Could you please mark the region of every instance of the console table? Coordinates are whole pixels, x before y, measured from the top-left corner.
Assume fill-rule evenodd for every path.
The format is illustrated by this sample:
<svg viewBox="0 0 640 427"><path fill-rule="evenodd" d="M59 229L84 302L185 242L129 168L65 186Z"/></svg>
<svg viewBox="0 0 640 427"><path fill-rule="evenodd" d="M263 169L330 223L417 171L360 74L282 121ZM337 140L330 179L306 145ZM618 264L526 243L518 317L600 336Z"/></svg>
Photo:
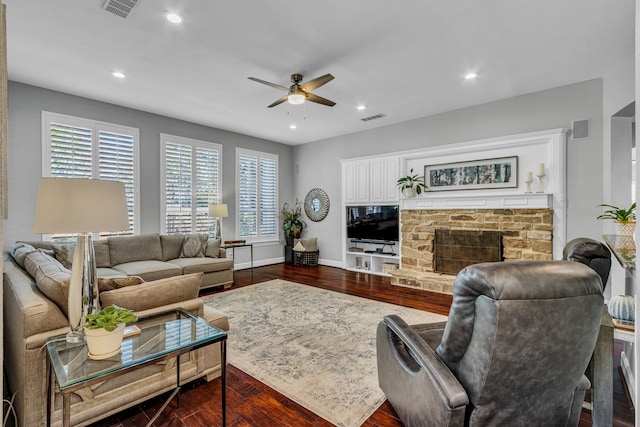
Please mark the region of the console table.
<svg viewBox="0 0 640 427"><path fill-rule="evenodd" d="M52 372L47 374L49 391L48 426L53 410L51 406L55 392L54 381L57 380L57 385L63 396L63 427L70 427L70 409L71 393L88 385L99 383L124 374L133 370L171 358L176 358L176 388L146 426L151 426L170 401L180 392L180 365L179 356L200 348L217 342L221 342L222 416L222 426L226 421L226 345L227 333L211 325L204 320L180 308L140 318L135 324L140 328L141 332L123 340L120 354L107 359L95 361L88 357L88 349L85 343L67 343L64 335L47 339L46 346Z"/></svg>
<svg viewBox="0 0 640 427"><path fill-rule="evenodd" d="M231 249L233 252L234 264L235 262L235 249L238 248L246 248L246 247L250 248L250 252L251 268L253 271L253 243L249 243L245 242L246 243L235 243L223 244L222 243L221 248L226 249Z"/></svg>

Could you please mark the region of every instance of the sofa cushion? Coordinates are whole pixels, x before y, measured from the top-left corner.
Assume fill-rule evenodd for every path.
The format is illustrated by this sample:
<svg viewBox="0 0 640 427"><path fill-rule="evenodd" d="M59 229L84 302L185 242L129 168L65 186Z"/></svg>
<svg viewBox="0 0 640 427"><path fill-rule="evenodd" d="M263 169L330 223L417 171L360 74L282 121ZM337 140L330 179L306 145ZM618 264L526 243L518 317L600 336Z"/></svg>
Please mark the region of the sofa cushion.
<svg viewBox="0 0 640 427"><path fill-rule="evenodd" d="M97 267L96 271L97 273L97 277L100 278L111 278L124 277L128 277L127 274L112 268L102 267Z"/></svg>
<svg viewBox="0 0 640 427"><path fill-rule="evenodd" d="M153 260L162 261L162 249L159 234L148 234L150 235L128 236L119 236L111 237L107 240L109 247L111 262L111 266L138 261Z"/></svg>
<svg viewBox="0 0 640 427"><path fill-rule="evenodd" d="M137 276L128 276L126 277L104 277L98 278L98 284L99 292L103 292L124 287L138 285L144 282L141 277Z"/></svg>
<svg viewBox="0 0 640 427"><path fill-rule="evenodd" d="M31 245L27 243L21 242L16 242L10 251L11 255L20 267L24 268L25 259L28 254L37 250L36 248Z"/></svg>
<svg viewBox="0 0 640 427"><path fill-rule="evenodd" d="M162 260L167 261L172 259L179 258L181 253L183 244L185 237L184 235L160 235L162 251Z"/></svg>
<svg viewBox="0 0 640 427"><path fill-rule="evenodd" d="M25 268L34 279L39 290L59 307L64 314L68 317L68 294L71 275L70 271L54 258L40 251L34 251L26 256L25 261Z"/></svg>
<svg viewBox="0 0 640 427"><path fill-rule="evenodd" d="M106 268L111 267L111 261L110 257L108 241L106 240L93 241L96 264L96 267L101 268Z"/></svg>
<svg viewBox="0 0 640 427"><path fill-rule="evenodd" d="M204 257L206 258L180 258L168 261L168 263L174 264L181 267L183 274L190 274L199 272L206 273L225 270L233 268L234 262L232 259L211 258Z"/></svg>
<svg viewBox="0 0 640 427"><path fill-rule="evenodd" d="M122 263L114 266L113 269L121 272L129 276L140 276L146 282L173 276L178 276L182 274L182 268L176 265L171 263L153 260L148 260L146 261L138 261Z"/></svg>
<svg viewBox="0 0 640 427"><path fill-rule="evenodd" d="M114 304L137 312L179 302L197 298L202 280L203 273L199 273L182 276L172 277L143 283L139 285L122 288L104 292L100 294L101 302L103 306L108 306Z"/></svg>
<svg viewBox="0 0 640 427"><path fill-rule="evenodd" d="M215 258L219 258L220 255L221 241L220 239L210 239L212 240L208 240L206 249L205 254L206 257Z"/></svg>
<svg viewBox="0 0 640 427"><path fill-rule="evenodd" d="M181 253L179 258L201 258L205 256L206 249L207 247L208 235L187 235L184 240Z"/></svg>
<svg viewBox="0 0 640 427"><path fill-rule="evenodd" d="M75 244L53 244L54 255L57 260L67 269L71 269L75 251Z"/></svg>

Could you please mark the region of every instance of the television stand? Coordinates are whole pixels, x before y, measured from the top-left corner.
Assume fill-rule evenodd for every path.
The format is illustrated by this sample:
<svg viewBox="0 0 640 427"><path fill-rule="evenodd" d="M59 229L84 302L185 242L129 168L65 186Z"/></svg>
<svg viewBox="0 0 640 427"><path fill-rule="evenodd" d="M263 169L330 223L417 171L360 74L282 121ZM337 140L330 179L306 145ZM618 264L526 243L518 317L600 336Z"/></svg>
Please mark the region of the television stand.
<svg viewBox="0 0 640 427"><path fill-rule="evenodd" d="M379 275L390 276L389 271L399 268L400 260L400 256L394 252L394 246L398 243L394 241L373 240L363 239L349 239L347 246L345 269L353 271ZM360 244L365 247L352 246ZM388 245L390 250L384 251Z"/></svg>

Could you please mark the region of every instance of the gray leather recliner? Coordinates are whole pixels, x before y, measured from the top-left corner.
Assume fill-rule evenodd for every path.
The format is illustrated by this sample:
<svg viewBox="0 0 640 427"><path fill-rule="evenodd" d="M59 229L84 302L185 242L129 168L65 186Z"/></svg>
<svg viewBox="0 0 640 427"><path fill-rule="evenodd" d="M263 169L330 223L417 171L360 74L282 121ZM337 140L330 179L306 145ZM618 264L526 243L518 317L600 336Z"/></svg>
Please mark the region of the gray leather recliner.
<svg viewBox="0 0 640 427"><path fill-rule="evenodd" d="M377 328L377 352L379 384L405 426L577 426L585 391L590 385L584 373L594 348L599 328L603 302L601 279L592 269L580 263L565 261L516 261L472 265L460 272L455 280L453 301L447 322L410 326L397 316L386 316Z"/></svg>

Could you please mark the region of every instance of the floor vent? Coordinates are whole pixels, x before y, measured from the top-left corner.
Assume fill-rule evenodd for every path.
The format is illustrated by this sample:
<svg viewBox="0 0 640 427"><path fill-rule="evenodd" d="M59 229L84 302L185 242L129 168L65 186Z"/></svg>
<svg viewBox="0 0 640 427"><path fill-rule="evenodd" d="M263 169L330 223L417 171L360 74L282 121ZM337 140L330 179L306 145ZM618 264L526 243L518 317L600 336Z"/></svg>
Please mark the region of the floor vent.
<svg viewBox="0 0 640 427"><path fill-rule="evenodd" d="M384 114L378 114L374 115L360 119L363 121L368 121L382 118L387 116Z"/></svg>
<svg viewBox="0 0 640 427"><path fill-rule="evenodd" d="M103 10L108 12L123 19L127 18L127 17L138 2L140 0L106 0L103 6Z"/></svg>

